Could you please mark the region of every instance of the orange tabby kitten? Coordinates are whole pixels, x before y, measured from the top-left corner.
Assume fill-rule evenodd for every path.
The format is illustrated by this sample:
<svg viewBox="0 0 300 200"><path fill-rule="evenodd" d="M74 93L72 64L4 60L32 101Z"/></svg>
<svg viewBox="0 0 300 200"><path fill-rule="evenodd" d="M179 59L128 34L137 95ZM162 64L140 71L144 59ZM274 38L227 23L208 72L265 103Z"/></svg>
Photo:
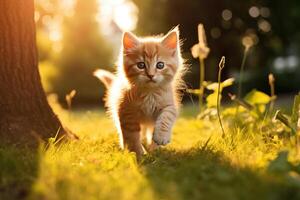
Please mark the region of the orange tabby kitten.
<svg viewBox="0 0 300 200"><path fill-rule="evenodd" d="M141 142L141 137L146 137L147 141L150 146L165 145L169 143L171 139L172 128L178 114L178 110L180 99L178 92L182 83L181 79L184 69L183 61L180 51L179 32L176 27L163 37L157 37L139 38L129 32L125 32L123 36L122 47L117 73L114 75L109 72L102 70L97 70L95 74L105 85L108 89L106 100L106 105L117 127L120 137L120 143L122 148L126 147L131 151L135 152L139 158L143 153L143 148Z"/></svg>

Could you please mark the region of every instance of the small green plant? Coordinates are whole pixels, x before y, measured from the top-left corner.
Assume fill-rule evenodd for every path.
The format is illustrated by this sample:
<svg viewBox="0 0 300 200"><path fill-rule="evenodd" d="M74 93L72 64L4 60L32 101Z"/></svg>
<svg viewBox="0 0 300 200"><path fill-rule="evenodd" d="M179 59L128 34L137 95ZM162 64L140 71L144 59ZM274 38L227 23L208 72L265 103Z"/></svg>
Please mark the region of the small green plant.
<svg viewBox="0 0 300 200"><path fill-rule="evenodd" d="M294 103L291 116L284 115L280 110L277 110L273 119L275 120L273 121L277 120L284 124L285 126L289 128L291 132L290 136L291 140L294 138L295 144L299 150L299 144L298 139L299 141L300 123L300 93L294 97Z"/></svg>
<svg viewBox="0 0 300 200"><path fill-rule="evenodd" d="M246 111L248 112L254 117L258 119L262 119L266 111L266 107L271 101L271 97L268 95L262 92L255 89L254 89L248 93L243 99L237 98L235 95L229 94L230 98L238 105L238 114L242 113Z"/></svg>
<svg viewBox="0 0 300 200"><path fill-rule="evenodd" d="M268 114L269 110L267 108L271 101L271 97L263 92L254 89L248 93L245 97L240 99L235 95L229 93L230 98L235 104L231 106L228 106L222 111L223 119L226 120L226 124L232 129L250 131L262 134L267 139L276 135L280 135L287 130L279 123L274 123Z"/></svg>
<svg viewBox="0 0 300 200"><path fill-rule="evenodd" d="M48 148L53 147L63 140L65 136L59 137L58 137L60 130L61 132L61 127L59 127L54 137L50 137L47 142L45 146L42 142L40 148L44 153L47 150Z"/></svg>
<svg viewBox="0 0 300 200"><path fill-rule="evenodd" d="M275 115L274 118L276 120L278 120L291 129L291 133L292 131L293 135L296 135L299 130L300 130L299 123L300 115L299 117L300 105L300 92L299 94L295 96L294 101L294 105L293 107L292 114L290 117L286 115L282 114L283 113L279 110L277 110Z"/></svg>
<svg viewBox="0 0 300 200"><path fill-rule="evenodd" d="M271 101L271 97L268 95L262 92L255 89L254 89L248 93L245 97L244 100L247 102L251 105L252 105L254 109L253 109L251 113L255 116L259 118L261 118L263 117L265 112L266 112L267 104L269 104Z"/></svg>

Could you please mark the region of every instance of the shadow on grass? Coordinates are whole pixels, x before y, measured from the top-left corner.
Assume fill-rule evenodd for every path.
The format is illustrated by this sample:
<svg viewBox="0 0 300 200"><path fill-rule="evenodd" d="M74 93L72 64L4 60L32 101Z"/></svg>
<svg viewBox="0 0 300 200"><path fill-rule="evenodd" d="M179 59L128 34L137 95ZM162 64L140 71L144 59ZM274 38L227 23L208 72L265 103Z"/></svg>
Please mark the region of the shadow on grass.
<svg viewBox="0 0 300 200"><path fill-rule="evenodd" d="M29 195L32 185L37 177L38 175L38 166L39 162L38 149L37 147L28 147L13 145L4 144L0 142L0 199L6 199L4 200L15 199L25 199Z"/></svg>
<svg viewBox="0 0 300 200"><path fill-rule="evenodd" d="M147 177L155 192L156 199L203 199L207 200L214 199L230 200L241 199L245 200L250 199L262 199L266 200L285 199L300 199L300 188L280 178L254 171L250 169L233 166L221 153L217 153L208 149L204 150L198 149L195 149L184 152L176 152L168 150L161 150L145 160L142 165L146 172L145 176Z"/></svg>

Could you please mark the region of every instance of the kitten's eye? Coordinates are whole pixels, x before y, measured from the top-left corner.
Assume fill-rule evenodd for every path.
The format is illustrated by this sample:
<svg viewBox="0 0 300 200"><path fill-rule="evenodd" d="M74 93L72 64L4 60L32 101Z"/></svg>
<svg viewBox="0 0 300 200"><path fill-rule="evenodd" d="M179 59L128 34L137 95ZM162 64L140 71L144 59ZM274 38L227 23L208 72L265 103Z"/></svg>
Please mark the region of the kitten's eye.
<svg viewBox="0 0 300 200"><path fill-rule="evenodd" d="M139 69L144 69L146 66L147 65L143 62L139 62L138 61L137 66Z"/></svg>
<svg viewBox="0 0 300 200"><path fill-rule="evenodd" d="M156 68L159 69L163 69L164 67L164 62L159 62L156 64Z"/></svg>

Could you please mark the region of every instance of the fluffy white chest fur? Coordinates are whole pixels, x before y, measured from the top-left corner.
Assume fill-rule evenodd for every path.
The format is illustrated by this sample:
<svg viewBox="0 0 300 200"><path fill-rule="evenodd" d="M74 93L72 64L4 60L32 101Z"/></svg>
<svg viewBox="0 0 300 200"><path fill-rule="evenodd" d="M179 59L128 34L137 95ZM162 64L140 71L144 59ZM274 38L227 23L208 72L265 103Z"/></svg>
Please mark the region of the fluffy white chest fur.
<svg viewBox="0 0 300 200"><path fill-rule="evenodd" d="M155 94L151 93L148 94L142 97L140 105L139 105L142 113L144 116L142 117L149 118L155 118L159 109L160 106L159 105L160 98Z"/></svg>

